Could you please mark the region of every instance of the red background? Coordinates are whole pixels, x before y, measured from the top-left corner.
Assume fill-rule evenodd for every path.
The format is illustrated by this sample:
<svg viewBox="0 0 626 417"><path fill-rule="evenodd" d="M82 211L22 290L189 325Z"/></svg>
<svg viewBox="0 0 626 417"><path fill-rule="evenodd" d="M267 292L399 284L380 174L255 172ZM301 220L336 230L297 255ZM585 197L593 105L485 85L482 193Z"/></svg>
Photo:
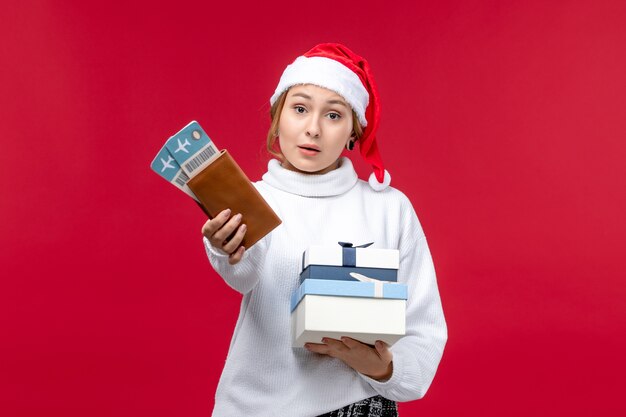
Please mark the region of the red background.
<svg viewBox="0 0 626 417"><path fill-rule="evenodd" d="M400 405L402 416L612 416L626 413L622 399L626 319L624 274L626 122L626 3L622 1L486 1L327 3L240 4L236 2L158 2L4 1L0 18L0 122L2 142L0 153L0 413L4 416L208 416L241 299L222 282L207 263L199 234L205 218L187 197L151 172L148 165L166 138L195 118L219 145L229 149L253 180L261 178L267 159L262 147L269 123L267 102L286 64L318 42L341 41L368 58L377 78L384 108L379 143L394 184L411 198L430 242L449 328L449 341L435 381L424 400ZM358 160L357 167L363 179L370 169Z"/></svg>

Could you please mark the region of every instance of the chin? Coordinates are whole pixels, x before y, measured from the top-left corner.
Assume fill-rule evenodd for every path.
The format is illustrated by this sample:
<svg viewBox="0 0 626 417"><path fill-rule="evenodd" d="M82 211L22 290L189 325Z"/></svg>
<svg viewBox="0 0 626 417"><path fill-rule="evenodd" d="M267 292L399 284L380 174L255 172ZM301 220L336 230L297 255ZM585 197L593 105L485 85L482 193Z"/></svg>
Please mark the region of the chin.
<svg viewBox="0 0 626 417"><path fill-rule="evenodd" d="M326 169L329 165L321 164L314 164L301 161L297 161L293 162L288 160L293 170L303 173L309 174L313 174Z"/></svg>
<svg viewBox="0 0 626 417"><path fill-rule="evenodd" d="M335 165L338 159L338 158L330 161L324 159L325 160L321 160L317 158L307 158L297 154L297 153L287 155L287 153L283 153L286 160L293 169L295 171L307 174L317 174L321 172L321 171L330 170L331 166Z"/></svg>
<svg viewBox="0 0 626 417"><path fill-rule="evenodd" d="M323 170L324 168L313 167L309 166L300 165L294 167L299 171L304 173L313 174Z"/></svg>
<svg viewBox="0 0 626 417"><path fill-rule="evenodd" d="M317 174L321 172L322 171L329 169L329 167L333 164L317 165L299 164L299 165L295 167L300 171L310 174Z"/></svg>

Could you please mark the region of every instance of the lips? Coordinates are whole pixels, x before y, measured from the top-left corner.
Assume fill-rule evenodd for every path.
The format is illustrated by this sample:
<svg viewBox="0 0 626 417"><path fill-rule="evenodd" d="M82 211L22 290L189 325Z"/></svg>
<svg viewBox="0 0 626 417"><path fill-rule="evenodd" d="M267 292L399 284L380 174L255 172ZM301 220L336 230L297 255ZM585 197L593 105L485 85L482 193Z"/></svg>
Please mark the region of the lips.
<svg viewBox="0 0 626 417"><path fill-rule="evenodd" d="M297 146L301 149L311 151L320 152L320 150L318 146L313 144L305 144L303 145L302 145Z"/></svg>

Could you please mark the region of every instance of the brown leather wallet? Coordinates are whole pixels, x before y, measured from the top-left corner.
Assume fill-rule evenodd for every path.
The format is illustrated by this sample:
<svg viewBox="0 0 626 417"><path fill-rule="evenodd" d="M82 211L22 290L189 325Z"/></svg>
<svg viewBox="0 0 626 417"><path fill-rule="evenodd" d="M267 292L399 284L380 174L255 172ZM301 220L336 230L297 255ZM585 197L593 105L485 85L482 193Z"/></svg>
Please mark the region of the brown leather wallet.
<svg viewBox="0 0 626 417"><path fill-rule="evenodd" d="M247 249L282 223L280 219L250 181L246 175L226 150L222 150L219 156L200 172L190 179L187 183L202 205L205 212L212 219L224 209L230 208L233 214L242 213L242 223L247 224L247 231L241 244Z"/></svg>

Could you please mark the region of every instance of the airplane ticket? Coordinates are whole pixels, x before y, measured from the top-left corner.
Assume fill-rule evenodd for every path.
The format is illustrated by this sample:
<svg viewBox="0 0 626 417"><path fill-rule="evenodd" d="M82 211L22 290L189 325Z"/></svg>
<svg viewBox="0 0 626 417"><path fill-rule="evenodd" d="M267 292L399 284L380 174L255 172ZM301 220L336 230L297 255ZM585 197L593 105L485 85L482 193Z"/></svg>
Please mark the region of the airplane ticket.
<svg viewBox="0 0 626 417"><path fill-rule="evenodd" d="M196 197L186 184L190 177L182 170L180 166L172 156L165 145L164 145L150 165L153 171L154 171L160 176L187 194L195 200L198 201Z"/></svg>
<svg viewBox="0 0 626 417"><path fill-rule="evenodd" d="M210 164L219 155L219 151L213 142L196 121L192 121L172 137L168 139L165 145L170 154L176 161L184 173L190 178Z"/></svg>

